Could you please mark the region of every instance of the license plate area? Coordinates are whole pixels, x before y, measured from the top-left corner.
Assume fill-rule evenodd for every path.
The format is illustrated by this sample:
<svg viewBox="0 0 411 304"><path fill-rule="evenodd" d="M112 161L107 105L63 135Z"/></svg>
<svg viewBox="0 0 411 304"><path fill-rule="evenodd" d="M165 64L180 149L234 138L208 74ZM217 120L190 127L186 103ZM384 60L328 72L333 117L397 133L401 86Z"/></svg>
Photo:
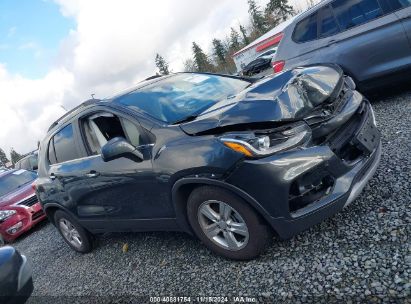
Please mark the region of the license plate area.
<svg viewBox="0 0 411 304"><path fill-rule="evenodd" d="M361 127L355 135L352 143L366 155L370 155L377 147L380 141L381 136L380 132L374 124L372 117L371 110L370 108L367 108L366 118L363 123Z"/></svg>

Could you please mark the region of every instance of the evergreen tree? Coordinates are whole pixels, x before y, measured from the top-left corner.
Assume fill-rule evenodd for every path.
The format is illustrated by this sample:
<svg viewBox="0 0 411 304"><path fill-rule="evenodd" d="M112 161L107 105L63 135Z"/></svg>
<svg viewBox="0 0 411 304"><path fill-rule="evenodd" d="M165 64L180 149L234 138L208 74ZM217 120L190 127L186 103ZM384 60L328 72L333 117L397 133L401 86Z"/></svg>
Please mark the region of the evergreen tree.
<svg viewBox="0 0 411 304"><path fill-rule="evenodd" d="M5 166L5 164L9 162L9 161L3 149L0 148L0 166Z"/></svg>
<svg viewBox="0 0 411 304"><path fill-rule="evenodd" d="M230 39L230 49L233 53L234 52L238 51L241 47L240 40L240 36L238 32L233 28L231 28Z"/></svg>
<svg viewBox="0 0 411 304"><path fill-rule="evenodd" d="M267 18L268 18L272 19L270 23L273 23L273 19L275 23L270 26L275 26L279 24L281 21L285 21L289 17L295 13L293 7L288 4L288 0L269 0L266 7L265 11Z"/></svg>
<svg viewBox="0 0 411 304"><path fill-rule="evenodd" d="M18 153L13 149L15 148L11 148L10 154L11 160L11 161L13 164L13 165L17 163L22 157L22 155Z"/></svg>
<svg viewBox="0 0 411 304"><path fill-rule="evenodd" d="M247 33L245 27L242 25L240 25L240 31L242 35L243 43L243 45L247 45L250 43L249 36L248 38Z"/></svg>
<svg viewBox="0 0 411 304"><path fill-rule="evenodd" d="M196 72L197 70L197 68L195 64L194 59L193 61L190 57L190 59L186 59L183 63L185 73L186 72Z"/></svg>
<svg viewBox="0 0 411 304"><path fill-rule="evenodd" d="M169 66L168 64L162 56L158 54L156 54L155 63L158 69L159 69L159 73L162 75L167 75L171 72L169 70Z"/></svg>
<svg viewBox="0 0 411 304"><path fill-rule="evenodd" d="M212 65L208 57L197 43L193 42L192 47L194 57L194 61L198 72L211 72L214 70Z"/></svg>
<svg viewBox="0 0 411 304"><path fill-rule="evenodd" d="M212 43L213 45L213 53L216 59L216 62L220 65L224 65L226 62L226 58L227 52L221 40L217 39L213 39Z"/></svg>
<svg viewBox="0 0 411 304"><path fill-rule="evenodd" d="M263 13L260 9L258 5L256 4L255 0L248 0L249 10L248 9L251 19L251 21L255 31L261 34L267 32L268 28L268 26L266 22L266 18L265 18Z"/></svg>

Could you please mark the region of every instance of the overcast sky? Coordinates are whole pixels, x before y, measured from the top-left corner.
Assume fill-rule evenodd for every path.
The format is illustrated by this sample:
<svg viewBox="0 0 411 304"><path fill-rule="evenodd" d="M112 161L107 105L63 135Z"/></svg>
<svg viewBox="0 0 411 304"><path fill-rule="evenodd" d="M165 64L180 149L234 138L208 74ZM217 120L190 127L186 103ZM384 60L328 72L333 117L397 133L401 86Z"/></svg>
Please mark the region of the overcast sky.
<svg viewBox="0 0 411 304"><path fill-rule="evenodd" d="M154 57L157 52L163 55L170 63L173 71L181 70L183 60L191 56L191 42L196 41L207 51L210 47L211 38L222 38L229 33L230 27L248 23L247 0L56 0L1 0L0 5L0 101L1 109L0 146L8 154L12 146L18 153L26 153L36 148L36 142L44 137L49 125L64 113L63 107L69 109L89 98L93 92L99 98L109 96L155 73ZM292 0L289 2L303 10L305 0ZM256 1L263 7L268 0Z"/></svg>

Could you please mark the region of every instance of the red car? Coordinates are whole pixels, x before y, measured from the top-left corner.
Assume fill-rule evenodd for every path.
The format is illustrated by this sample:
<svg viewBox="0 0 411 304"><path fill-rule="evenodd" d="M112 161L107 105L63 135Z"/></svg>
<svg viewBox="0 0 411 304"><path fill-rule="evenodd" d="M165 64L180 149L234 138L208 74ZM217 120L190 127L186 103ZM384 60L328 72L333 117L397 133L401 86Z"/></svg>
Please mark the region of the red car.
<svg viewBox="0 0 411 304"><path fill-rule="evenodd" d="M46 217L39 202L38 201L34 190L32 184L37 178L36 172L23 170L11 170L0 173L0 243L12 241L41 221Z"/></svg>

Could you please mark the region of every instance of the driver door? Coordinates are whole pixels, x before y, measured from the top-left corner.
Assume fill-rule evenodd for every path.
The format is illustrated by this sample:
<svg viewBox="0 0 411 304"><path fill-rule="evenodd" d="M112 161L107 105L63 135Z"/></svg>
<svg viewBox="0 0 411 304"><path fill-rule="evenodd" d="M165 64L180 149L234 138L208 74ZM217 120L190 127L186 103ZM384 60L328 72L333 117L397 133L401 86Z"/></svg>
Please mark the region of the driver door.
<svg viewBox="0 0 411 304"><path fill-rule="evenodd" d="M72 177L65 185L70 198L76 205L76 213L85 226L95 230L100 228L105 230L122 231L140 230L141 220L160 218L173 218L173 209L165 203L164 197L158 190L158 182L152 170L151 155L151 145L145 132L138 122L131 118L121 116L115 113L99 111L87 114L79 119L78 124L79 137L85 149L88 156L71 162L70 166L74 168ZM133 160L123 157L105 163L100 155L102 146L114 137L123 137L142 152L144 159L140 160ZM107 227L111 222L114 227Z"/></svg>

